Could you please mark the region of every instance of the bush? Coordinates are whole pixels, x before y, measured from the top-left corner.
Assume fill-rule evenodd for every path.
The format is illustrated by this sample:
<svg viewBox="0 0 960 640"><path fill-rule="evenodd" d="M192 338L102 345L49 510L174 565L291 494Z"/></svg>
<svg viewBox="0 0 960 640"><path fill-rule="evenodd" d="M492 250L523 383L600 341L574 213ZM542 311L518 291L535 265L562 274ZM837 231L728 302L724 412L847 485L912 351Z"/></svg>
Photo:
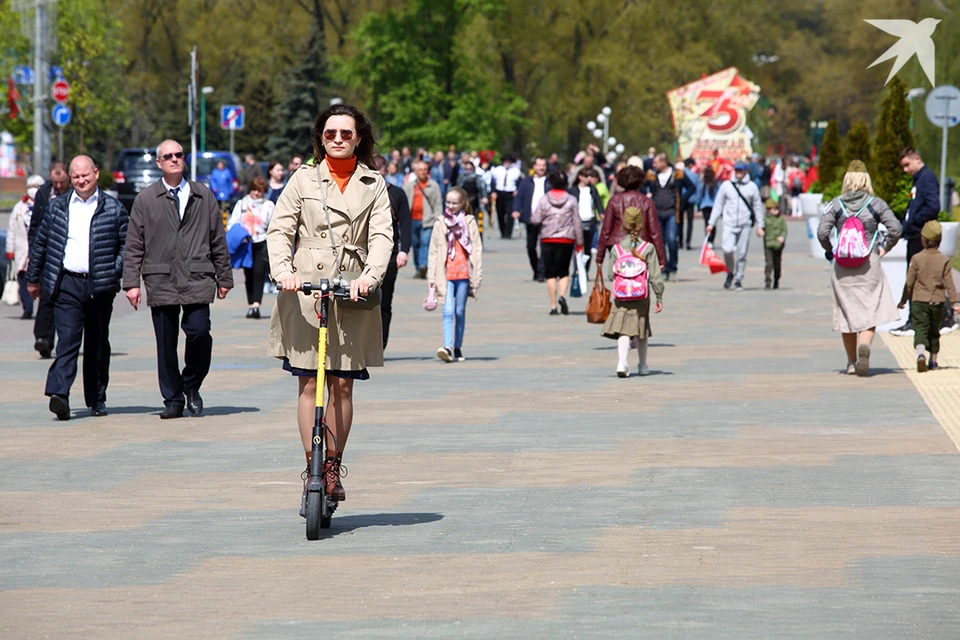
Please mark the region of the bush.
<svg viewBox="0 0 960 640"><path fill-rule="evenodd" d="M825 187L822 192L824 202L828 202L840 196L842 191L842 180L835 180Z"/></svg>
<svg viewBox="0 0 960 640"><path fill-rule="evenodd" d="M844 143L844 170L854 160L860 160L866 165L869 171L871 167L871 146L869 129L866 122L862 121L858 121L851 128L847 134Z"/></svg>
<svg viewBox="0 0 960 640"><path fill-rule="evenodd" d="M952 212L942 211L938 215L937 220L942 223L949 222L955 222Z"/></svg>
<svg viewBox="0 0 960 640"><path fill-rule="evenodd" d="M810 184L808 189L808 193L822 193L822 183L818 180Z"/></svg>
<svg viewBox="0 0 960 640"><path fill-rule="evenodd" d="M898 219L902 221L904 219L909 202L913 185L913 180L909 175L901 174L902 176L896 186L896 189L892 197L888 200L884 198Z"/></svg>

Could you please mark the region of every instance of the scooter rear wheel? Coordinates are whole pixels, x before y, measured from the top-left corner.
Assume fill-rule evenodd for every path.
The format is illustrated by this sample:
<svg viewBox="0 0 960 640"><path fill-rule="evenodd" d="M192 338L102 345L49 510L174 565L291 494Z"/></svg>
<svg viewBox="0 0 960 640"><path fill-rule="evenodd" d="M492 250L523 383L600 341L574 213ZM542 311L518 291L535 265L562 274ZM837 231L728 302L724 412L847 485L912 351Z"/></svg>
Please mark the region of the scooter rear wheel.
<svg viewBox="0 0 960 640"><path fill-rule="evenodd" d="M315 491L311 491L307 493L306 508L306 535L307 539L312 541L318 539L320 535L320 529L329 527L329 517L327 518L326 527L323 526L323 518L322 514L323 506L323 496L321 492Z"/></svg>

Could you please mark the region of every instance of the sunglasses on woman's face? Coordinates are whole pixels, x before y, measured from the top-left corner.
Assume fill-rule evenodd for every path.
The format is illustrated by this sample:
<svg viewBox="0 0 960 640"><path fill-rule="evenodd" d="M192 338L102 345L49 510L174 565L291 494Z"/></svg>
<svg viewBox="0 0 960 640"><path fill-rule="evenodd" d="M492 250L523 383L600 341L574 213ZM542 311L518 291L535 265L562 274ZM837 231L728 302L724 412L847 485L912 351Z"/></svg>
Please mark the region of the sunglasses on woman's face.
<svg viewBox="0 0 960 640"><path fill-rule="evenodd" d="M169 161L173 158L181 159L185 157L185 153L181 151L182 152L178 152L165 154L160 158L165 161Z"/></svg>
<svg viewBox="0 0 960 640"><path fill-rule="evenodd" d="M323 134L325 139L329 141L333 141L337 139L338 130L334 129L326 129ZM350 130L339 130L340 138L344 141L350 141L354 136L354 132Z"/></svg>

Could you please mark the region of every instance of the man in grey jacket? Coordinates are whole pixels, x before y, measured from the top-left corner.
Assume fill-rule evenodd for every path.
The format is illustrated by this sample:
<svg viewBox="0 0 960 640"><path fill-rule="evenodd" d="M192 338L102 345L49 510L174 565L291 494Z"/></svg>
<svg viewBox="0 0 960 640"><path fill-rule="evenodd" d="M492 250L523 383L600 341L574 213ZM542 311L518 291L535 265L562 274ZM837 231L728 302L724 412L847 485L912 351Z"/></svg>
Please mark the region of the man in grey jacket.
<svg viewBox="0 0 960 640"><path fill-rule="evenodd" d="M723 223L722 246L728 273L724 286L728 290L733 285L736 291L741 291L749 245L751 227L756 223L758 237L764 238L765 212L759 190L748 174L746 162L736 162L734 169L734 179L723 183L718 190L713 209L706 231L707 237L711 234L718 220L722 215Z"/></svg>
<svg viewBox="0 0 960 640"><path fill-rule="evenodd" d="M443 214L443 208L440 184L430 178L430 169L426 162L418 161L413 164L413 170L416 175L416 179L405 182L403 189L408 200L411 216L412 251L416 270L416 276L422 279L426 278L428 255L433 226L438 217Z"/></svg>

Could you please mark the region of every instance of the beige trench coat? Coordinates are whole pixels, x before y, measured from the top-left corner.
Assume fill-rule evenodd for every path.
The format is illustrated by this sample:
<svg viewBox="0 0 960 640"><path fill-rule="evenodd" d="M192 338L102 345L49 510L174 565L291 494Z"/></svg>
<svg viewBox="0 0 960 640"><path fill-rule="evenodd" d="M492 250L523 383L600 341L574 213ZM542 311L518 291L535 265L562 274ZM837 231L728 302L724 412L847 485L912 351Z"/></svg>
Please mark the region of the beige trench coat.
<svg viewBox="0 0 960 640"><path fill-rule="evenodd" d="M295 272L302 282L319 283L321 279L332 279L338 270L356 273L374 289L380 286L384 278L393 248L392 214L385 182L380 174L359 163L343 194L332 178L324 160L318 167L303 166L293 174L278 201L267 232L267 245L271 275L275 280ZM371 366L383 366L382 331L380 309L362 310L343 308L331 300L330 309L326 370L356 371ZM315 298L298 292L279 292L275 309L271 316L269 354L278 358L288 358L293 367L316 370L319 319L314 308ZM327 226L320 189L325 189L331 227ZM332 232L341 265L335 265L330 238ZM294 241L298 235L300 240L295 248Z"/></svg>
<svg viewBox="0 0 960 640"><path fill-rule="evenodd" d="M428 282L436 285L435 297L441 306L444 302L447 289L446 268L448 246L446 236L446 226L442 217L434 223L429 249L428 258ZM482 281L482 254L483 246L475 216L466 216L467 224L471 239L472 251L469 257L470 291L475 300Z"/></svg>

